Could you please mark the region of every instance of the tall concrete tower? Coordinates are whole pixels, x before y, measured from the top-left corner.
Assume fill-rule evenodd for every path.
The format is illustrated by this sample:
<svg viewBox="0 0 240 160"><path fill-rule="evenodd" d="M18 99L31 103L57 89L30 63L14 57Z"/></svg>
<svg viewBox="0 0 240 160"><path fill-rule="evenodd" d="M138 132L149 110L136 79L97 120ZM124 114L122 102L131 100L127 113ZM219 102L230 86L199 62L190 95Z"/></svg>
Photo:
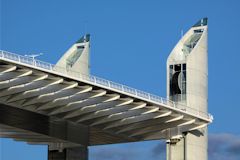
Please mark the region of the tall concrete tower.
<svg viewBox="0 0 240 160"><path fill-rule="evenodd" d="M70 75L73 74L80 73L86 75L88 75L90 71L90 65L89 61L90 51L90 36L91 35L87 34L82 37L74 44L67 50L57 63L56 66L64 67L65 68L65 72ZM75 72L77 73L74 73Z"/></svg>
<svg viewBox="0 0 240 160"><path fill-rule="evenodd" d="M198 112L199 114L203 113L207 113L208 103L208 44L207 46L208 35L207 18L203 18L190 28L190 29L181 39L172 51L168 58L167 63L167 97L171 100L183 105L189 106L192 110ZM207 151L208 140L207 137L207 128L199 130L193 132L185 133L182 138L177 141L172 140L168 141L167 146L167 160L208 160Z"/></svg>

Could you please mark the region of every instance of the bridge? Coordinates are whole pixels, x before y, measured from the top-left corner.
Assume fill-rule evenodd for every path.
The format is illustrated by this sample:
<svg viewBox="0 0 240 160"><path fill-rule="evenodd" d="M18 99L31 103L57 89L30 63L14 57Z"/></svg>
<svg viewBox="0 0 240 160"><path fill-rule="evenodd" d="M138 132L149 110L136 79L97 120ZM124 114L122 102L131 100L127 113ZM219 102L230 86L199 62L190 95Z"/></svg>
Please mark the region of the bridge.
<svg viewBox="0 0 240 160"><path fill-rule="evenodd" d="M57 155L62 153L73 152L74 148L84 148L83 153L87 156L86 146L142 141L160 139L180 139L184 133L198 130L207 126L214 119L211 115L186 105L139 90L101 78L91 75L83 74L75 71L67 70L60 66L37 60L32 58L1 50L0 57L0 137L7 138L11 138L17 141L23 141L32 144L43 144L49 146L49 157L57 156L54 151L61 151Z"/></svg>
<svg viewBox="0 0 240 160"><path fill-rule="evenodd" d="M70 76L64 73L65 69L55 65L5 51L0 51L0 85L0 101L5 110L11 109L15 111L24 110L50 117L57 117L63 120L68 120L74 123L88 126L93 132L90 137L90 145L105 144L118 142L122 142L170 138L171 132L177 130L175 134L200 128L205 126L213 120L210 114L201 112L184 105L179 104L161 97L104 79L90 75L84 75L73 71ZM38 136L35 132L24 134L25 130L16 126L5 126L3 122L1 126L1 137L7 137L25 141L32 143L46 143L51 142L51 137L45 138ZM3 115L0 117L5 117L9 115Z"/></svg>

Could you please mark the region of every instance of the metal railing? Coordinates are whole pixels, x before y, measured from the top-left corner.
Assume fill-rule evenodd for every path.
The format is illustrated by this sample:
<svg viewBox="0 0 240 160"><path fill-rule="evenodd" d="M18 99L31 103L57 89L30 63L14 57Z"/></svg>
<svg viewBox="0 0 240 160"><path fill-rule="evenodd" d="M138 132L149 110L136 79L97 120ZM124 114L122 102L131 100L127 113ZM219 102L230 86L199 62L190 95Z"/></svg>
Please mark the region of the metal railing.
<svg viewBox="0 0 240 160"><path fill-rule="evenodd" d="M164 104L170 107L179 109L187 113L190 113L211 120L213 119L212 115L197 110L182 104L176 103L170 100L139 90L117 83L98 77L91 75L84 75L78 72L73 71L69 70L67 71L65 68L58 66L45 62L28 57L5 51L1 50L0 51L0 59L4 59L11 60L16 62L30 65L36 67L52 71L70 76L74 77L75 78L79 78L80 80L84 80L92 83L112 89L123 92L136 97L140 97L144 99L152 101L156 103Z"/></svg>

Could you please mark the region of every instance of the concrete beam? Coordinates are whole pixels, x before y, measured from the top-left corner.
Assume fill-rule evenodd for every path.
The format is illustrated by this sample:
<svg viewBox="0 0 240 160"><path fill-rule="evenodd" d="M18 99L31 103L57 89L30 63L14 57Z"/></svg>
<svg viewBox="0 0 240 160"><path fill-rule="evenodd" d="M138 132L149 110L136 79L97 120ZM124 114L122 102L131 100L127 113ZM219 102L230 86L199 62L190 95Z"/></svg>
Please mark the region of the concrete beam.
<svg viewBox="0 0 240 160"><path fill-rule="evenodd" d="M17 108L2 104L0 104L0 124L1 124L24 130L38 134L54 138L54 139L58 139L61 141L77 144L85 146L88 146L89 142L89 130L87 126L73 123L68 121L61 120L33 112Z"/></svg>

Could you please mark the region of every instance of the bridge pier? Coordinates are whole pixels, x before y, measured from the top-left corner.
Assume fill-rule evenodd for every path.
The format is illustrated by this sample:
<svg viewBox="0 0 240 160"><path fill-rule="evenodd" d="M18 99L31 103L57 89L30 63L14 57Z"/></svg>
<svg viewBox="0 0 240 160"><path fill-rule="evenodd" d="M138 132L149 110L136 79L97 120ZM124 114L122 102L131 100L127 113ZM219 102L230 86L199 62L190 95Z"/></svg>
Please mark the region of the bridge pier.
<svg viewBox="0 0 240 160"><path fill-rule="evenodd" d="M86 146L80 146L82 147L66 148L68 149L58 150L52 150L48 149L48 160L88 160L88 147Z"/></svg>

